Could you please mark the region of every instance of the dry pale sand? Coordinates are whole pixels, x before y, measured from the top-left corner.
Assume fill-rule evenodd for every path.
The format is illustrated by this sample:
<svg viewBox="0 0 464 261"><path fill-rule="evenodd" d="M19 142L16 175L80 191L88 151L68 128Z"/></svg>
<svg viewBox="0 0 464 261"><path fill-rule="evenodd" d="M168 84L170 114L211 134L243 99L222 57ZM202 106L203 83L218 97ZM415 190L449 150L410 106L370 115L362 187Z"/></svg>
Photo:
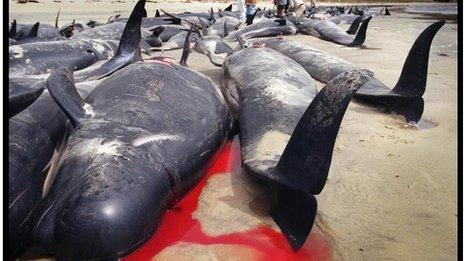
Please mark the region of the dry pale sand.
<svg viewBox="0 0 464 261"><path fill-rule="evenodd" d="M424 115L417 127L410 126L397 116L380 113L373 109L356 103L351 103L344 118L336 143L327 185L318 197L319 205L317 225L334 244L335 256L342 260L455 260L457 251L456 233L457 217L457 185L456 181L457 165L457 30L456 23L447 23L438 33L431 46ZM421 31L434 21L420 16L392 10L392 17L375 17L370 23L366 43L367 49L346 48L310 36L300 35L288 37L338 56L374 72L376 77L391 87L395 85L405 58L412 44ZM63 0L63 3L18 5L14 3L10 6L10 19L17 18L19 22L52 21L58 6L62 5L62 20L93 18L105 20L108 15L120 11L127 14L133 5L132 1L120 4L87 3L85 10L71 7L84 5ZM211 77L214 81L219 82L220 68L213 66L204 55L192 53L188 62L190 67ZM206 10L212 3L193 4L147 3L149 14L156 8L165 8L172 11L195 10ZM177 245L163 253L168 257L171 251L197 255L202 247L194 246L184 251L185 245ZM221 200L213 191L206 189L202 197ZM262 218L264 223L273 222L264 217L247 217L250 223L259 223L257 219ZM209 214L214 216L214 211L235 211L229 208L221 208L219 203L219 209L212 208ZM164 54L180 59L180 51L170 51ZM240 220L241 210L231 214L230 220ZM236 202L242 200L240 193L230 193ZM217 252L216 245L204 250L209 254ZM196 214L198 218L209 217L199 210ZM227 4L213 4L221 8ZM233 249L227 248L228 253L233 253ZM219 255L221 260L226 259L224 255ZM247 186L250 191L254 186Z"/></svg>

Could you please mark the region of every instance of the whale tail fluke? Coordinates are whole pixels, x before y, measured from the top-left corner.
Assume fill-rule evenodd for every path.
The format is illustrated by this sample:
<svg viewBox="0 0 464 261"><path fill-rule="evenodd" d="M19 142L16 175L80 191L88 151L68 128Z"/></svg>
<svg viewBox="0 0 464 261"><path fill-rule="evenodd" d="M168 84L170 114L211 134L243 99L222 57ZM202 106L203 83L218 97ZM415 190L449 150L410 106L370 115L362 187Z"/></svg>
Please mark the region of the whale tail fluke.
<svg viewBox="0 0 464 261"><path fill-rule="evenodd" d="M327 84L316 96L307 109L298 123L277 165L276 169L279 173L277 182L294 189L313 194L319 194L322 190L326 181L331 161L334 143L342 120L347 107L351 99L359 88L372 78L373 73L367 70L361 70L357 69L343 73L331 80Z"/></svg>
<svg viewBox="0 0 464 261"><path fill-rule="evenodd" d="M313 226L317 208L317 202L314 196L322 191L326 181L330 165L336 137L344 114L351 99L359 88L373 76L372 72L365 70L354 70L343 73L332 80L320 91L311 103L298 123L276 167L270 170L272 196L271 207L271 215L286 236L293 249L297 250L303 246Z"/></svg>
<svg viewBox="0 0 464 261"><path fill-rule="evenodd" d="M359 26L363 19L363 16L358 16L352 23L349 28L346 32L347 33L352 35L356 34L357 30L358 30Z"/></svg>
<svg viewBox="0 0 464 261"><path fill-rule="evenodd" d="M424 108L424 101L422 97L412 97L397 95L366 95L361 93L357 93L354 99L364 104L373 106L378 110L382 112L388 113L392 113L403 116L407 122L418 122L421 118Z"/></svg>
<svg viewBox="0 0 464 261"><path fill-rule="evenodd" d="M363 21L353 41L350 45L351 46L361 46L364 42L366 38L366 34L368 25L370 21L372 18L372 16L370 16Z"/></svg>
<svg viewBox="0 0 464 261"><path fill-rule="evenodd" d="M271 216L278 225L289 242L291 246L295 251L301 248L304 244L313 226L315 220L317 209L317 201L314 195L305 193L297 190L290 189L283 187L274 186L270 188L272 189L271 209Z"/></svg>
<svg viewBox="0 0 464 261"><path fill-rule="evenodd" d="M432 41L436 34L445 23L446 21L442 20L432 24L423 31L418 37L411 48L403 66L403 68L399 79L395 86L391 91L392 93L410 97L420 97L424 94L426 86L429 56L430 48Z"/></svg>

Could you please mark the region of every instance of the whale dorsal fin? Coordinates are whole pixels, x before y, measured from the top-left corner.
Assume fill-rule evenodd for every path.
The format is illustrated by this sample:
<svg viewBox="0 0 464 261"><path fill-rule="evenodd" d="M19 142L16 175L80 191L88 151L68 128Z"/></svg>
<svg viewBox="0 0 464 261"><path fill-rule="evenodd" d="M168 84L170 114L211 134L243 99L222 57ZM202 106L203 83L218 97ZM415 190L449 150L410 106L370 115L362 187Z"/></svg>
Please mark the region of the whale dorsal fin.
<svg viewBox="0 0 464 261"><path fill-rule="evenodd" d="M350 45L351 46L361 46L364 42L366 38L366 33L369 22L372 18L372 16L370 16L363 21L360 28L355 37L353 41Z"/></svg>
<svg viewBox="0 0 464 261"><path fill-rule="evenodd" d="M89 109L92 108L87 104L83 100L78 93L74 84L73 71L70 69L66 69L62 68L52 72L46 81L46 85L52 97L66 115L74 127L78 126L81 122L92 115Z"/></svg>
<svg viewBox="0 0 464 261"><path fill-rule="evenodd" d="M9 31L9 36L10 38L14 38L16 36L17 32L17 23L15 19L14 19L11 25L11 27Z"/></svg>
<svg viewBox="0 0 464 261"><path fill-rule="evenodd" d="M120 41L115 57L119 54L126 53L132 53L140 55L139 44L141 40L141 32L140 27L141 29L142 18L145 17L147 13L144 7L146 0L139 0L133 10L127 22L120 40Z"/></svg>
<svg viewBox="0 0 464 261"><path fill-rule="evenodd" d="M188 32L187 33L183 47L183 50L181 58L179 64L185 67L188 67L186 62L190 53L190 39L194 26L191 26Z"/></svg>
<svg viewBox="0 0 464 261"><path fill-rule="evenodd" d="M232 4L231 4L226 8L225 7L224 11L232 11Z"/></svg>
<svg viewBox="0 0 464 261"><path fill-rule="evenodd" d="M208 36L209 34L207 26L204 20L200 19L199 20L201 26L202 32L203 37L204 36Z"/></svg>
<svg viewBox="0 0 464 261"><path fill-rule="evenodd" d="M433 39L436 34L445 23L446 21L442 20L432 24L423 31L418 37L411 48L403 66L403 68L399 79L392 91L394 93L412 97L420 97L424 94L426 86L428 66L430 47Z"/></svg>
<svg viewBox="0 0 464 261"><path fill-rule="evenodd" d="M37 23L35 23L29 31L27 35L28 39L29 38L37 37L38 33L38 29L40 24L38 21Z"/></svg>
<svg viewBox="0 0 464 261"><path fill-rule="evenodd" d="M143 15L146 11L144 7L146 0L139 0L133 10L127 22L120 40L119 43L118 48L115 54L112 58L90 73L86 73L83 75L76 73L76 79L80 80L87 79L85 80L100 79L109 75L122 68L132 63L142 60L140 46L142 38L141 37L141 27Z"/></svg>
<svg viewBox="0 0 464 261"><path fill-rule="evenodd" d="M276 170L280 173L278 182L284 184L290 188L313 194L319 194L324 186L326 181L331 161L334 143L343 117L347 107L351 99L358 89L370 79L372 79L373 73L367 70L361 70L357 69L343 73L331 80L327 84L317 95L311 103L298 123L277 165Z"/></svg>
<svg viewBox="0 0 464 261"><path fill-rule="evenodd" d="M212 6L209 12L210 14L210 19L209 20L213 23L217 22L216 21L215 17L214 16L214 11Z"/></svg>
<svg viewBox="0 0 464 261"><path fill-rule="evenodd" d="M223 30L224 32L223 37L226 37L229 33L227 27L227 21L224 21L224 26Z"/></svg>
<svg viewBox="0 0 464 261"><path fill-rule="evenodd" d="M386 5L384 15L388 16L392 14L389 12L389 11L387 6Z"/></svg>
<svg viewBox="0 0 464 261"><path fill-rule="evenodd" d="M54 24L55 28L59 28L58 23L60 13L61 9L62 8L59 8L55 21L55 26Z"/></svg>
<svg viewBox="0 0 464 261"><path fill-rule="evenodd" d="M362 20L363 20L363 16L358 16L352 23L349 28L346 32L347 33L353 35L351 34L356 34L357 31Z"/></svg>
<svg viewBox="0 0 464 261"><path fill-rule="evenodd" d="M11 118L12 117L26 108L30 105L40 96L44 89L45 88L41 87L39 88L24 88L26 89L20 88L13 88L10 92L8 96L8 101L9 105L8 108L9 114L9 118Z"/></svg>

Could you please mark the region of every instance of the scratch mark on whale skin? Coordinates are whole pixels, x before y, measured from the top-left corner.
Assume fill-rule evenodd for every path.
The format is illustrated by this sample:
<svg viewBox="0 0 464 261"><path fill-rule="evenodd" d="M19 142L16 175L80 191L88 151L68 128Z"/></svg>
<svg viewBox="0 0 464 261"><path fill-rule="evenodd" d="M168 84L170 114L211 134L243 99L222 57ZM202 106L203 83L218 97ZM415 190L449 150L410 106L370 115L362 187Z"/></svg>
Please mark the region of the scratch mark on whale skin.
<svg viewBox="0 0 464 261"><path fill-rule="evenodd" d="M171 140L185 140L182 136L174 134L173 134L159 133L161 134L157 134L141 137L140 137L132 141L132 145L136 147L149 143L153 142Z"/></svg>

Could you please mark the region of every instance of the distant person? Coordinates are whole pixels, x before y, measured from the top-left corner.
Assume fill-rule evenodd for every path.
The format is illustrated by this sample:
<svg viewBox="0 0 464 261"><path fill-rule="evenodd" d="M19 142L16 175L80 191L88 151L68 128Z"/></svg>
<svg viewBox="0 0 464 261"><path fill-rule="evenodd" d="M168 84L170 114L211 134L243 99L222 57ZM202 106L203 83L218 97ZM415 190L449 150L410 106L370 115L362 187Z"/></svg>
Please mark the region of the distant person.
<svg viewBox="0 0 464 261"><path fill-rule="evenodd" d="M285 10L288 0L274 0L274 4L278 5L277 6L277 17L282 18L284 17L284 14Z"/></svg>
<svg viewBox="0 0 464 261"><path fill-rule="evenodd" d="M294 15L298 17L302 15L305 11L306 10L306 6L303 0L288 0L289 4L289 10L292 12L294 12Z"/></svg>
<svg viewBox="0 0 464 261"><path fill-rule="evenodd" d="M312 8L316 7L316 0L310 0L310 8Z"/></svg>
<svg viewBox="0 0 464 261"><path fill-rule="evenodd" d="M239 18L241 21L245 21L245 13L244 4L244 0L237 0L238 14Z"/></svg>
<svg viewBox="0 0 464 261"><path fill-rule="evenodd" d="M254 13L256 12L256 4L257 0L245 0L246 8L246 24L249 25L252 23Z"/></svg>

